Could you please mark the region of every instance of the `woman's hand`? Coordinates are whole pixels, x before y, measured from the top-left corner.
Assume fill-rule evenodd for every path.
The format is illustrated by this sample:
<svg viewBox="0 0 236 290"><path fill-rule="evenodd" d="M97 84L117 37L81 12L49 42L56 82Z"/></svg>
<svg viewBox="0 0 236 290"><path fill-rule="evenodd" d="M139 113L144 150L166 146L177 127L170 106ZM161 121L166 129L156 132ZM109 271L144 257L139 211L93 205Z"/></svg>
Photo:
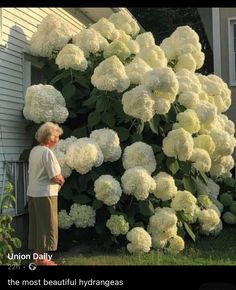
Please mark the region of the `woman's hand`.
<svg viewBox="0 0 236 290"><path fill-rule="evenodd" d="M63 185L65 181L64 177L61 175L56 175L58 176L54 176L52 179L52 181L53 181L61 186L63 186Z"/></svg>

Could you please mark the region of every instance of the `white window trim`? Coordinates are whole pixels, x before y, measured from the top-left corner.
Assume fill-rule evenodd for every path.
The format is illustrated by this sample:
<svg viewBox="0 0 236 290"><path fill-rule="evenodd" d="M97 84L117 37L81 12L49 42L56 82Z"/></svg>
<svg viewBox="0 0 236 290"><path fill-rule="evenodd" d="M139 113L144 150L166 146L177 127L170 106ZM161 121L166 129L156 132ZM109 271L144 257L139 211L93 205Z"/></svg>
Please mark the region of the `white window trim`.
<svg viewBox="0 0 236 290"><path fill-rule="evenodd" d="M214 74L219 75L217 76L221 77L221 44L220 25L220 9L218 8L212 8L212 23L213 41L213 49L214 67Z"/></svg>
<svg viewBox="0 0 236 290"><path fill-rule="evenodd" d="M0 47L5 47L5 45L2 38L3 28L3 8L0 8Z"/></svg>
<svg viewBox="0 0 236 290"><path fill-rule="evenodd" d="M235 23L236 25L236 17L229 17L228 20L228 40L229 58L229 80L230 86L236 86L236 81L235 64L234 45L233 38L234 38L233 23Z"/></svg>

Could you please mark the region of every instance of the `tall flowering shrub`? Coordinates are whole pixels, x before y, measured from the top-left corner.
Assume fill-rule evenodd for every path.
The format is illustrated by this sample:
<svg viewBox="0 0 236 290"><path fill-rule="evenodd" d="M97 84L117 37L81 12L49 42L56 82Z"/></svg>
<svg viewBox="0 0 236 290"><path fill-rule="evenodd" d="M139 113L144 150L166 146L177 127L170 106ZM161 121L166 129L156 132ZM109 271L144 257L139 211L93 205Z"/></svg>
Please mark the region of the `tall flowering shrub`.
<svg viewBox="0 0 236 290"><path fill-rule="evenodd" d="M113 13L109 19L102 18L96 23L74 35L51 15L45 18L31 40L32 54L44 58L45 64L42 70L45 74L47 82L29 87L25 98L24 117L29 120L28 129L34 132L42 122L53 121L61 124L64 130L63 138L54 149L66 181L59 193L60 208L59 217L59 227L67 232L71 229L89 228L97 233L104 242L127 246L129 252L147 252L151 249L163 249L172 254L184 250L186 237L190 236L194 241L199 234L209 235L218 233L222 230L222 211L226 208L223 219L230 223L236 223L236 208L234 198L231 193L236 186L230 172L234 165L232 154L236 145L234 124L225 114L231 103L231 93L226 83L216 75L203 75L197 71L204 64L204 57L197 33L188 26L179 27L158 46L151 32L140 33L138 23L130 16L123 12ZM50 34L46 33L50 26Z"/></svg>

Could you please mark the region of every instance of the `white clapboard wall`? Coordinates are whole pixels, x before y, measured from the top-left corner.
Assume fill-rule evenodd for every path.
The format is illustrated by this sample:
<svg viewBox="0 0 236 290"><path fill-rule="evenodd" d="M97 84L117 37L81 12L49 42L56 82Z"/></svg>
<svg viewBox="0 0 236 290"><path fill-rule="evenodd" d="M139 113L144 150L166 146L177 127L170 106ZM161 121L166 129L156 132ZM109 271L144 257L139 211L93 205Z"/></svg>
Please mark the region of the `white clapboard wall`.
<svg viewBox="0 0 236 290"><path fill-rule="evenodd" d="M3 163L4 159L8 160L18 160L20 155L24 149L30 148L32 141L25 131L25 121L22 115L22 110L24 103L25 80L24 59L23 52L29 52L29 41L32 35L37 29L37 25L41 22L43 18L50 14L57 14L70 24L75 34L85 27L81 20L76 18L71 14L62 8L19 8L1 8L0 20L1 29L0 44L0 193L2 192L3 178Z"/></svg>

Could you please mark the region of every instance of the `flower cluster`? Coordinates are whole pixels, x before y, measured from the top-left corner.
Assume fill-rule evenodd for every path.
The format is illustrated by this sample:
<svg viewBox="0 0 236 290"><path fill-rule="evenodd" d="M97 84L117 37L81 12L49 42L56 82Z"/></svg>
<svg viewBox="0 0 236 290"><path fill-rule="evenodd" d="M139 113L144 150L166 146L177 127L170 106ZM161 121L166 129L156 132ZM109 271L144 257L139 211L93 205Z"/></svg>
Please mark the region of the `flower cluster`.
<svg viewBox="0 0 236 290"><path fill-rule="evenodd" d="M90 206L86 205L82 205L74 203L75 204L72 204L69 214L76 227L79 228L93 227L95 224L96 211Z"/></svg>
<svg viewBox="0 0 236 290"><path fill-rule="evenodd" d="M117 160L121 157L121 151L119 138L117 134L114 130L106 128L102 128L104 129L100 129L92 131L89 137L97 142L101 149L104 157L104 162L108 161L113 162Z"/></svg>
<svg viewBox="0 0 236 290"><path fill-rule="evenodd" d="M169 239L177 235L177 217L174 210L170 208L164 207L165 208L161 208L157 207L155 211L155 214L150 217L148 227L148 231L150 234L152 238L152 246L155 248L164 248L166 245Z"/></svg>
<svg viewBox="0 0 236 290"><path fill-rule="evenodd" d="M50 58L54 57L56 53L64 47L72 37L72 31L69 25L58 16L53 14L50 14L42 20L38 27L37 31L32 35L30 43L31 45L31 52L33 55Z"/></svg>
<svg viewBox="0 0 236 290"><path fill-rule="evenodd" d="M124 235L128 232L129 228L129 224L125 219L123 215L111 215L111 217L107 220L106 225L106 227L110 230L111 234L115 236Z"/></svg>
<svg viewBox="0 0 236 290"><path fill-rule="evenodd" d="M137 200L144 200L148 198L150 192L151 193L155 191L156 185L155 180L151 177L147 171L147 170L140 166L138 166L129 169L125 171L121 178L122 186L125 194L131 195L135 196Z"/></svg>
<svg viewBox="0 0 236 290"><path fill-rule="evenodd" d="M138 166L140 166L144 168L150 173L154 172L156 168L156 162L152 147L149 145L143 142L136 142L131 145L126 147L124 151L122 159L123 163L123 168L128 169Z"/></svg>
<svg viewBox="0 0 236 290"><path fill-rule="evenodd" d="M197 69L201 68L204 62L204 58L205 58L204 54L201 50L201 45L199 41L199 38L196 32L188 26L179 26L171 35L171 36L163 40L160 46L164 51L166 56L170 62L175 62L174 69L176 72L184 68L194 72Z"/></svg>
<svg viewBox="0 0 236 290"><path fill-rule="evenodd" d="M98 144L93 140L89 138L85 137L81 138L74 142L69 146L65 156L67 165L74 169L79 173L81 174L85 174L90 171L93 166L97 167L101 165L103 162L104 158L101 150Z"/></svg>
<svg viewBox="0 0 236 290"><path fill-rule="evenodd" d="M58 227L62 229L68 229L72 226L73 222L71 216L65 211L67 210L61 210L58 214Z"/></svg>
<svg viewBox="0 0 236 290"><path fill-rule="evenodd" d="M151 238L147 231L140 227L134 227L133 229L128 232L126 236L128 241L130 241L131 242L127 244L127 248L130 253L145 252L149 252L151 247Z"/></svg>
<svg viewBox="0 0 236 290"><path fill-rule="evenodd" d="M97 199L102 201L105 204L109 206L114 205L119 201L122 193L122 190L120 186L119 182L110 175L102 175L95 181L94 186L94 190L96 194L95 195Z"/></svg>
<svg viewBox="0 0 236 290"><path fill-rule="evenodd" d="M71 68L75 70L83 71L87 69L88 64L86 59L85 59L83 51L80 48L73 44L67 44L59 53L57 56L55 61L57 65L58 65L60 69L67 69Z"/></svg>
<svg viewBox="0 0 236 290"><path fill-rule="evenodd" d="M36 123L51 121L58 123L63 123L67 118L69 113L68 112L65 101L60 91L56 90L53 86L49 85L37 84L39 85L33 85L27 88L25 99L25 105L23 109L23 113L26 119L34 121Z"/></svg>

